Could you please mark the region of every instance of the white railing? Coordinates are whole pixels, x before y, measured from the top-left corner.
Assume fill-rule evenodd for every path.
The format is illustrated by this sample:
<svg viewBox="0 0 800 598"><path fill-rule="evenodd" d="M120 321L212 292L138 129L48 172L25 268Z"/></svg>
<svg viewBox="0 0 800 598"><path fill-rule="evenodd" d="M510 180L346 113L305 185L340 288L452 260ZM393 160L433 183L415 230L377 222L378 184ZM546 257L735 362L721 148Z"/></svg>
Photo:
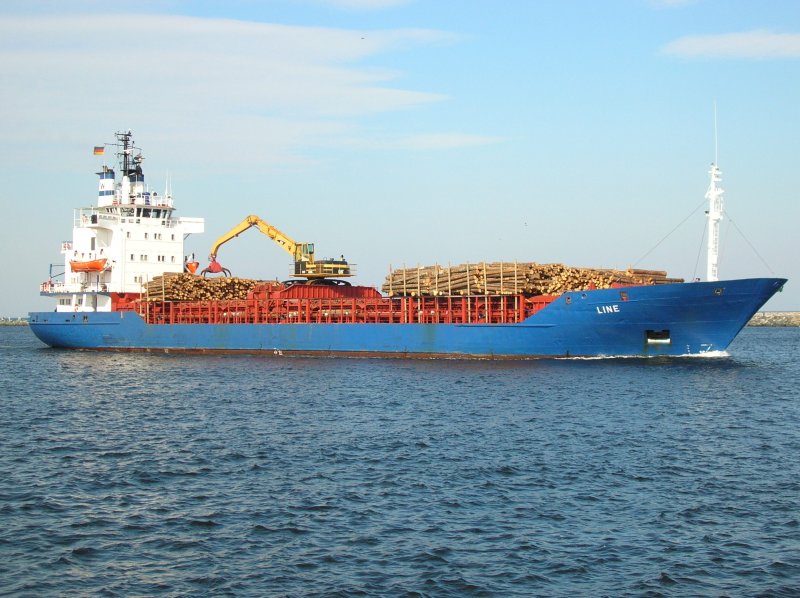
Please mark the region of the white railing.
<svg viewBox="0 0 800 598"><path fill-rule="evenodd" d="M67 289L67 285L63 282L47 281L40 284L40 292L45 293L58 293L73 292L73 289Z"/></svg>
<svg viewBox="0 0 800 598"><path fill-rule="evenodd" d="M40 292L50 294L67 294L89 292L108 292L108 283L103 282L81 283L76 283L68 284L61 281L47 281L40 284Z"/></svg>

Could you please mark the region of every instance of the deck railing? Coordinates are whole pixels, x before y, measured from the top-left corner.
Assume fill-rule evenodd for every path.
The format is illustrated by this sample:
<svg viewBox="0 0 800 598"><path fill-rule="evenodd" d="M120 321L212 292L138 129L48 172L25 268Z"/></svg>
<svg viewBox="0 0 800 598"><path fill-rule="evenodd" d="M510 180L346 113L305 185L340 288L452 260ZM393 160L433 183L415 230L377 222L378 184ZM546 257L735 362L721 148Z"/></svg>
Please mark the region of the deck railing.
<svg viewBox="0 0 800 598"><path fill-rule="evenodd" d="M550 296L526 297L519 295L494 296L402 297L385 298L263 299L237 300L189 301L176 302L162 301L142 303L137 310L148 323L157 324L344 324L402 324L406 323L423 324L510 324L520 322L549 304L555 298Z"/></svg>

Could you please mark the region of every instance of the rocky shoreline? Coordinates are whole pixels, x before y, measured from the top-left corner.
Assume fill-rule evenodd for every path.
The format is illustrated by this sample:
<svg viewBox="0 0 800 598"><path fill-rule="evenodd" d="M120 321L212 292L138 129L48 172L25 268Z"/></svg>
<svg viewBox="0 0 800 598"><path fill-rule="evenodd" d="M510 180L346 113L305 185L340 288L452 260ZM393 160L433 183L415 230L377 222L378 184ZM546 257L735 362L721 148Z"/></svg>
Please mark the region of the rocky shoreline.
<svg viewBox="0 0 800 598"><path fill-rule="evenodd" d="M793 327L800 326L800 312L757 312L748 324L748 326L775 327Z"/></svg>

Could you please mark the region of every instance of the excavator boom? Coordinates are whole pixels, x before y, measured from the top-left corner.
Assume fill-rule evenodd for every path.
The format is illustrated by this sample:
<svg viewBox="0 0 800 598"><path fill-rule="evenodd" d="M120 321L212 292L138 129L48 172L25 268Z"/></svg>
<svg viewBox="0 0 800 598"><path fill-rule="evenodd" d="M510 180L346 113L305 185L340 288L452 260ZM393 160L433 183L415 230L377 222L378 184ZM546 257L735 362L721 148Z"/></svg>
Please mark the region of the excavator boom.
<svg viewBox="0 0 800 598"><path fill-rule="evenodd" d="M295 260L301 259L301 257L298 244L285 234L259 217L254 215L249 215L245 219L230 230L218 238L211 249L211 254L216 255L221 245L234 238L243 232L254 226L293 256Z"/></svg>
<svg viewBox="0 0 800 598"><path fill-rule="evenodd" d="M329 259L315 262L314 257L314 243L297 243L278 229L256 215L250 215L217 239L211 249L212 262L214 261L220 247L224 244L250 228L255 227L290 254L294 260L294 272L290 275L315 279L352 276L351 267L344 259L338 260Z"/></svg>

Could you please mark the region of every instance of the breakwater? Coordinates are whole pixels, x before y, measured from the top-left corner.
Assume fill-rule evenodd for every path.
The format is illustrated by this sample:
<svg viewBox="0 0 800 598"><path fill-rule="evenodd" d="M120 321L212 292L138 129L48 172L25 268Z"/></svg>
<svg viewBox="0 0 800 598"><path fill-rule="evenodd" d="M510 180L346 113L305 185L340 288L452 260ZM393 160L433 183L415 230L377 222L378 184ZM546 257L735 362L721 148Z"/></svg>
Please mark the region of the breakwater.
<svg viewBox="0 0 800 598"><path fill-rule="evenodd" d="M29 322L25 319L0 318L0 326L27 326Z"/></svg>
<svg viewBox="0 0 800 598"><path fill-rule="evenodd" d="M800 312L758 312L753 316L748 325L753 326L777 327L794 326L800 326Z"/></svg>

